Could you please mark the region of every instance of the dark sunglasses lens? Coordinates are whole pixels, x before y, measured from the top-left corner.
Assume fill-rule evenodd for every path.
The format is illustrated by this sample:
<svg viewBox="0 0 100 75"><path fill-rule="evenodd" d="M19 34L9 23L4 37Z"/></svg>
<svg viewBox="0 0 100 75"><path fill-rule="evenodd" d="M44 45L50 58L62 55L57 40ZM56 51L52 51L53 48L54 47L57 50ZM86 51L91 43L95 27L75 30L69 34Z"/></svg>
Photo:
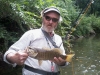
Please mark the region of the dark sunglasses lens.
<svg viewBox="0 0 100 75"><path fill-rule="evenodd" d="M48 16L45 16L45 18L48 22L49 21L52 19Z"/></svg>
<svg viewBox="0 0 100 75"><path fill-rule="evenodd" d="M55 18L52 18L52 19L53 22L57 22L59 20Z"/></svg>
<svg viewBox="0 0 100 75"><path fill-rule="evenodd" d="M49 21L52 19L53 22L57 22L59 20L56 18L52 18L48 16L45 16L45 18L48 22Z"/></svg>

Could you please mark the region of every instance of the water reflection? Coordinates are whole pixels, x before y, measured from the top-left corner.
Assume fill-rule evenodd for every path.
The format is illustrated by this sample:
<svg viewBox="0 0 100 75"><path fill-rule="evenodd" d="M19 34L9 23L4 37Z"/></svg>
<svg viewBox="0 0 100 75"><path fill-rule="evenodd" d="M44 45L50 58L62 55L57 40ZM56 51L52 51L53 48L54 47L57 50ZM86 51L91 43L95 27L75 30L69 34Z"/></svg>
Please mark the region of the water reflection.
<svg viewBox="0 0 100 75"><path fill-rule="evenodd" d="M73 58L73 62L69 65L66 67L61 68L61 75L100 75L100 38L98 37L93 37L89 38L85 38L77 40L75 40L72 42L71 42L73 45L72 50L76 51L75 52L75 57Z"/></svg>

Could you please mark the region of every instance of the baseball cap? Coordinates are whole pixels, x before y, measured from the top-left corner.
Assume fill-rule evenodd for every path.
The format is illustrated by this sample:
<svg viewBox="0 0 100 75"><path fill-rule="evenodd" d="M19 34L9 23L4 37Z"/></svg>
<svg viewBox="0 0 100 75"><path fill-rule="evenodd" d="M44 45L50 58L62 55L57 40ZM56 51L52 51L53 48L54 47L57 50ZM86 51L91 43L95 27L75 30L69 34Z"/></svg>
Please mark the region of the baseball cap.
<svg viewBox="0 0 100 75"><path fill-rule="evenodd" d="M57 8L53 7L51 7L44 9L43 15L44 14L48 12L53 11L54 11L58 13L60 16L60 12Z"/></svg>
<svg viewBox="0 0 100 75"><path fill-rule="evenodd" d="M53 7L48 7L44 9L41 13L41 17L43 17L45 13L52 11L53 11L57 12L60 16L59 22L63 21L62 20L61 14L59 10L60 9L55 8L57 7L51 6Z"/></svg>

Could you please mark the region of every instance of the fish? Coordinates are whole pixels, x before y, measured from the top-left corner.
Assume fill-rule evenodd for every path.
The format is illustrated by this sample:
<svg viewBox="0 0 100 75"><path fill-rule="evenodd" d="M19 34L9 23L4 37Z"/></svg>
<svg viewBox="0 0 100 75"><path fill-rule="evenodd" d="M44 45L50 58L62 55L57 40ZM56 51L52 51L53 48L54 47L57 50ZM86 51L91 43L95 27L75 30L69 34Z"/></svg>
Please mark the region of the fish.
<svg viewBox="0 0 100 75"><path fill-rule="evenodd" d="M60 57L65 60L65 61L70 62L72 61L72 57L76 54L70 54L64 55L62 54L62 50L60 48L46 49L40 48L42 49L38 48L35 48L27 47L26 52L27 50L28 55L33 58L39 60L40 65L41 64L41 60L53 60L55 56L56 57L59 58Z"/></svg>

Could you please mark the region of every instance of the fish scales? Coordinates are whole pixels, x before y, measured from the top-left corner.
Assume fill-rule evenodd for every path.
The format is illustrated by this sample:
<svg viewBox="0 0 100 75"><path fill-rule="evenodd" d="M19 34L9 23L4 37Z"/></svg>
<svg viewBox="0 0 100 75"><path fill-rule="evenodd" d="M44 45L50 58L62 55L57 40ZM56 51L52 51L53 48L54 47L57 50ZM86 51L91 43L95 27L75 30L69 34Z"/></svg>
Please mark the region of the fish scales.
<svg viewBox="0 0 100 75"><path fill-rule="evenodd" d="M38 52L37 56L34 58L41 60L46 60L50 59L50 53L47 52L49 51L44 51L46 52Z"/></svg>
<svg viewBox="0 0 100 75"><path fill-rule="evenodd" d="M50 57L50 51L42 50L43 51L38 51L38 53L36 57L34 58L41 60L47 60L53 57Z"/></svg>
<svg viewBox="0 0 100 75"><path fill-rule="evenodd" d="M39 60L52 60L54 57L57 57L58 58L58 57L62 57L63 59L66 59L66 56L62 55L60 51L60 49L56 48L50 50L49 49L30 48L30 47L28 48L29 56L35 58L35 59L39 59ZM36 55L35 54L36 54ZM35 55L35 56L34 55Z"/></svg>
<svg viewBox="0 0 100 75"><path fill-rule="evenodd" d="M65 60L69 62L71 62L72 58L75 54L71 54L63 55L60 49L58 48L51 49L47 49L33 48L29 47L28 46L27 51L30 57L34 58L38 60L51 60L55 57L58 57L56 58L60 57Z"/></svg>
<svg viewBox="0 0 100 75"><path fill-rule="evenodd" d="M61 54L56 52L52 50L51 51L39 52L38 52L37 56L33 57L40 60L51 60L55 57L58 57L56 58L60 57L64 59L66 59L66 56L62 55Z"/></svg>

